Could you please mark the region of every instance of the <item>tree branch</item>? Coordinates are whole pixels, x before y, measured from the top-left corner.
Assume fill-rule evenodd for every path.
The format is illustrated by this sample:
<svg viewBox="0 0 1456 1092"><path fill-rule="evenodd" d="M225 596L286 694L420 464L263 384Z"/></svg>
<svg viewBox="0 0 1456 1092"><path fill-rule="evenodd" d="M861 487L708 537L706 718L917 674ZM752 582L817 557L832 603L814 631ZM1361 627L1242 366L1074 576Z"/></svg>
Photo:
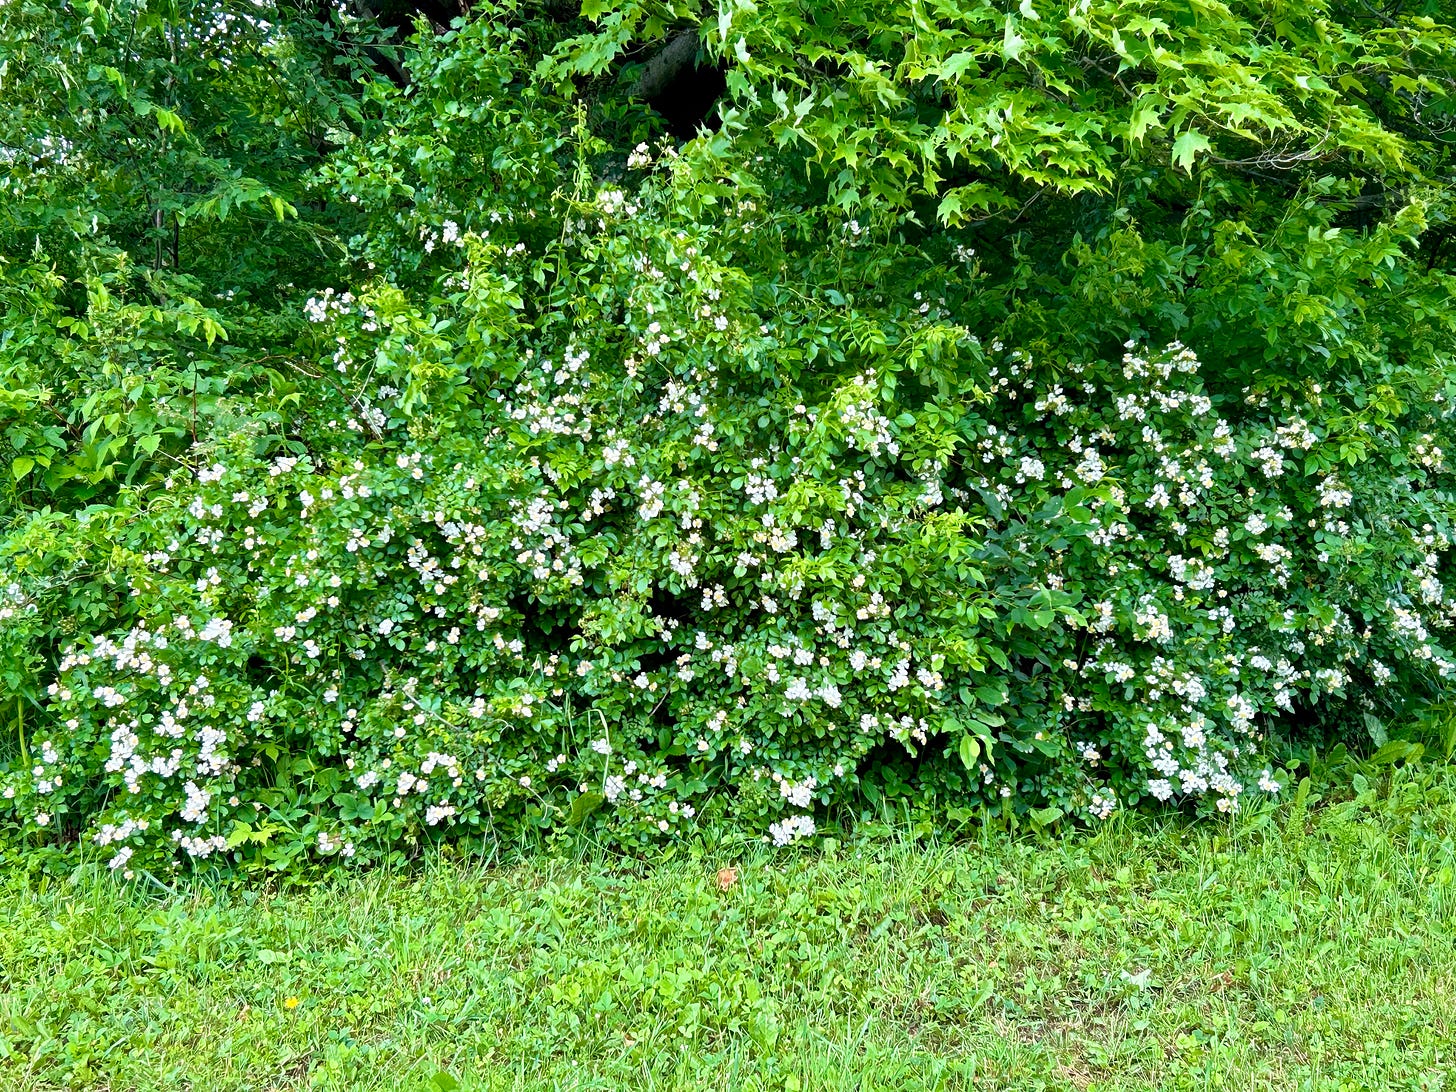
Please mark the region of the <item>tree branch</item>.
<svg viewBox="0 0 1456 1092"><path fill-rule="evenodd" d="M685 28L674 35L662 49L644 64L634 91L636 98L651 99L660 95L684 69L694 64L698 50L698 28Z"/></svg>
<svg viewBox="0 0 1456 1092"><path fill-rule="evenodd" d="M365 49L377 62L385 67L394 78L398 86L407 88L411 81L405 69L395 58L393 46L369 45ZM368 0L354 0L354 5L365 19L380 26L379 17Z"/></svg>

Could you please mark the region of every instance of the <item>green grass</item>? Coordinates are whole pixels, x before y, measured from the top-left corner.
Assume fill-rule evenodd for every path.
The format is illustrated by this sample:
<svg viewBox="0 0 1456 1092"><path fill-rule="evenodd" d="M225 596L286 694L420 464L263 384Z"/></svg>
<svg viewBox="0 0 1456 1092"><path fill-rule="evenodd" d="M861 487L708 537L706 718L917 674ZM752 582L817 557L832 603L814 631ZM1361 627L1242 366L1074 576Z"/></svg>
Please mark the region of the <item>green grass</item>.
<svg viewBox="0 0 1456 1092"><path fill-rule="evenodd" d="M1456 1089L1456 772L1397 774L1393 791L1306 813L1285 806L1259 829L1125 819L1095 833L1034 840L987 833L955 846L891 835L853 845L720 860L687 852L649 867L612 860L533 860L494 870L440 860L410 876L373 872L282 893L213 888L160 899L102 877L0 883L0 1089L445 1089L939 1089ZM737 864L739 882L720 892L714 871Z"/></svg>

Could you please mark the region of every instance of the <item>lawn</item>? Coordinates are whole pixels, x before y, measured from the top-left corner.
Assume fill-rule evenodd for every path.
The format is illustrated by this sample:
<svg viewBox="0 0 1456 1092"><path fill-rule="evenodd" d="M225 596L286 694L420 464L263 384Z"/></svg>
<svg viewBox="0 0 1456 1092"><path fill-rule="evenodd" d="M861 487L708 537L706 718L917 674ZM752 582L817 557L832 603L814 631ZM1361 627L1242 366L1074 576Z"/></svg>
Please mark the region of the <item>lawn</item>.
<svg viewBox="0 0 1456 1092"><path fill-rule="evenodd" d="M902 827L812 848L716 855L684 848L650 865L597 855L567 860L532 856L502 867L440 858L409 874L374 871L281 891L197 886L174 896L98 876L0 883L0 1088L31 1089L773 1089L1456 1089L1456 771L1401 773L1352 801L1206 824L1122 818L1097 831L1036 838L984 831L956 844L915 837Z"/></svg>

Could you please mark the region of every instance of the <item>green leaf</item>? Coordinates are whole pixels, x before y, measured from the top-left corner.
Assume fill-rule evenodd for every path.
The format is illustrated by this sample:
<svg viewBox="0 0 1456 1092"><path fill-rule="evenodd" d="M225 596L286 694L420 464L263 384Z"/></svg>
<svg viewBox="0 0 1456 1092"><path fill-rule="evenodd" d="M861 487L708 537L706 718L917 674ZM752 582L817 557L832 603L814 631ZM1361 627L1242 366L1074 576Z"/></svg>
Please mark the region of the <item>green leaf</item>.
<svg viewBox="0 0 1456 1092"><path fill-rule="evenodd" d="M1402 740L1391 740L1377 750L1369 759L1369 763L1374 766L1393 765L1398 762L1415 763L1424 752L1423 745Z"/></svg>
<svg viewBox="0 0 1456 1092"><path fill-rule="evenodd" d="M1004 681L999 679L994 682L981 684L975 689L976 696L983 704L994 707L1005 703L1008 696L1008 691Z"/></svg>
<svg viewBox="0 0 1456 1092"><path fill-rule="evenodd" d="M959 747L959 758L967 769L974 769L981 752L981 748L979 740L969 732L962 735Z"/></svg>
<svg viewBox="0 0 1456 1092"><path fill-rule="evenodd" d="M14 477L17 481L25 477L31 471L35 464L35 460L31 457L21 456L13 460L11 466L11 470Z"/></svg>
<svg viewBox="0 0 1456 1092"><path fill-rule="evenodd" d="M1061 808L1054 806L1049 806L1042 808L1030 810L1027 814L1034 824L1041 829L1052 825L1062 818L1065 814Z"/></svg>
<svg viewBox="0 0 1456 1092"><path fill-rule="evenodd" d="M1172 157L1175 164L1191 174L1193 162L1198 153L1210 151L1211 145L1207 138L1191 127L1178 137L1173 144Z"/></svg>
<svg viewBox="0 0 1456 1092"><path fill-rule="evenodd" d="M570 826L578 826L583 822L603 804L605 799L602 794L595 792L580 793L572 802L568 815L567 821Z"/></svg>
<svg viewBox="0 0 1456 1092"><path fill-rule="evenodd" d="M939 78L943 80L953 80L976 63L975 53L968 51L962 51L951 55L941 62L937 71Z"/></svg>
<svg viewBox="0 0 1456 1092"><path fill-rule="evenodd" d="M457 1079L443 1070L434 1074L430 1080L430 1087L437 1092L457 1092L463 1087Z"/></svg>
<svg viewBox="0 0 1456 1092"><path fill-rule="evenodd" d="M1013 61L1017 60L1025 45L1025 40L1017 31L1018 22L1013 16L1007 15L1005 24L1002 47L1003 53L1007 59Z"/></svg>
<svg viewBox="0 0 1456 1092"><path fill-rule="evenodd" d="M1377 748L1382 747L1389 742L1389 737L1384 724L1379 718L1367 712L1363 716L1364 723L1373 743Z"/></svg>
<svg viewBox="0 0 1456 1092"><path fill-rule="evenodd" d="M1128 134L1130 139L1140 143L1150 129L1162 127L1161 113L1167 102L1161 96L1145 95L1138 99L1132 110L1128 125Z"/></svg>
<svg viewBox="0 0 1456 1092"><path fill-rule="evenodd" d="M154 115L160 129L181 135L185 133L185 125L181 117L174 112L161 107L154 107Z"/></svg>

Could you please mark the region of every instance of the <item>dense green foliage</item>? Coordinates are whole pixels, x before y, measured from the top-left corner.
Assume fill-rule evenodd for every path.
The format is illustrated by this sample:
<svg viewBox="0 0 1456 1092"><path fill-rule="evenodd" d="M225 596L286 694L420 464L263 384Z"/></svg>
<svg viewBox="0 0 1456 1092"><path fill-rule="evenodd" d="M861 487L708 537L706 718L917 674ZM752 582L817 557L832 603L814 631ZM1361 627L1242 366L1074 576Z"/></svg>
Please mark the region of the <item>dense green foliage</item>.
<svg viewBox="0 0 1456 1092"><path fill-rule="evenodd" d="M1456 778L1449 767L1396 773L1347 801L1306 811L1294 801L1219 825L1120 817L1090 833L1017 840L988 829L958 846L879 825L866 840L805 849L788 862L765 851L685 848L648 863L593 853L582 860L534 855L508 864L433 857L424 869L331 875L320 886L270 890L189 882L179 894L115 882L96 859L70 879L28 882L14 871L1 882L0 1080L14 1092L109 1090L502 1092L506 1090L896 1092L1143 1092L1147 1089L1330 1092L1449 1089L1456 1005Z"/></svg>
<svg viewBox="0 0 1456 1092"><path fill-rule="evenodd" d="M619 841L646 842L719 817L781 844L813 833L815 809L907 794L949 815L1098 819L1148 798L1231 812L1245 795L1279 791L1281 754L1333 731L1366 731L1444 697L1451 514L1450 113L1456 39L1441 10L1194 2L857 6L586 4L580 15L502 2L397 45L354 9L200 1L45 4L0 4L0 151L9 166L0 207L0 425L11 444L0 555L0 682L9 689L0 776L6 820L37 842L98 841L119 869L219 855L251 867L284 868L306 853L381 855L439 834L588 825ZM684 27L699 27L700 72L726 88L695 139L673 137L634 90Z"/></svg>

